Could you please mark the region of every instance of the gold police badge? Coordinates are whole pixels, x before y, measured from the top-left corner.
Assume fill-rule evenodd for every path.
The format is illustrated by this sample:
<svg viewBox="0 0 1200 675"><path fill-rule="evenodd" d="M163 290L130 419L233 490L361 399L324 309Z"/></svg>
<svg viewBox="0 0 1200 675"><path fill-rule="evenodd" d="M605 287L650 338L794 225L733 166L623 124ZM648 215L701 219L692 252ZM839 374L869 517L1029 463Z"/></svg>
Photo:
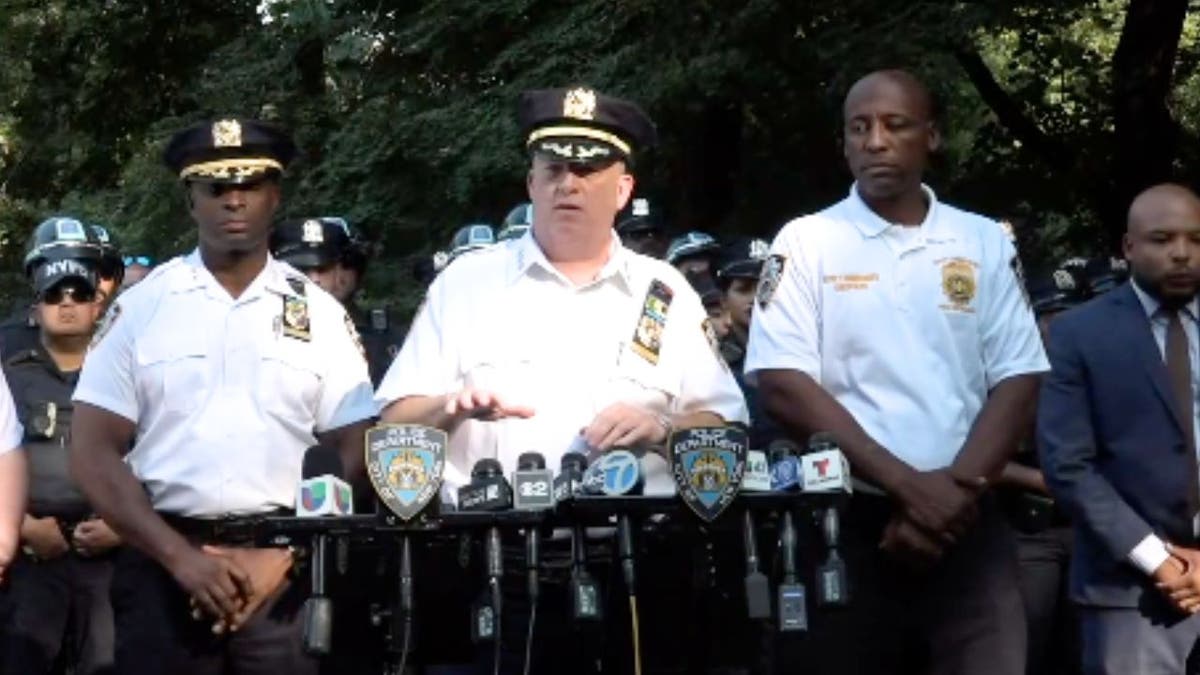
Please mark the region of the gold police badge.
<svg viewBox="0 0 1200 675"><path fill-rule="evenodd" d="M590 120L594 118L596 103L596 95L591 89L577 88L568 91L564 97L563 106L563 116L568 118Z"/></svg>
<svg viewBox="0 0 1200 675"><path fill-rule="evenodd" d="M227 119L214 122L212 129L213 146L217 148L228 147L240 147L242 144L242 131L239 121L232 119Z"/></svg>
<svg viewBox="0 0 1200 675"><path fill-rule="evenodd" d="M962 259L951 259L942 264L942 288L953 309L967 310L976 293L976 282L974 265L969 261Z"/></svg>

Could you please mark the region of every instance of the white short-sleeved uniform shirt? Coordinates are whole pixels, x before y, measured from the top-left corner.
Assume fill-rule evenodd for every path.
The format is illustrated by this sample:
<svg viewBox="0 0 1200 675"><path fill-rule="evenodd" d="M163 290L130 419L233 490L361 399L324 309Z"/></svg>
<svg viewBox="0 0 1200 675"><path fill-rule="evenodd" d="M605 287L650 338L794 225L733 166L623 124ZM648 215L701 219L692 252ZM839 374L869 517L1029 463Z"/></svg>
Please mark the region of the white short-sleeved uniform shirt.
<svg viewBox="0 0 1200 675"><path fill-rule="evenodd" d="M103 408L136 423L136 443L125 459L138 479L144 484L157 511L199 518L294 507L304 452L317 443L314 433L334 429L372 417L375 413L366 361L342 305L291 267L272 258L242 295L234 300L207 269L196 252L166 263L117 299L86 360L73 399Z"/></svg>
<svg viewBox="0 0 1200 675"><path fill-rule="evenodd" d="M620 402L642 406L660 415L711 411L731 422L747 423L745 402L734 378L705 333L707 316L697 295L680 273L666 263L630 252L613 236L610 260L594 282L578 288L552 267L531 233L458 258L435 280L402 348L381 383L375 398L381 409L405 396L443 396L469 385L493 391L511 404L531 405L537 413L528 420L464 421L450 435L443 499L455 499L456 488L468 482L471 468L481 458L497 458L510 475L521 452L541 452L555 471L567 450L587 451L580 432L609 404ZM649 453L643 460L647 493L669 494L674 488L664 459ZM670 299L660 331L644 315L651 287L666 288ZM656 347L656 353L641 348L645 343Z"/></svg>
<svg viewBox="0 0 1200 675"><path fill-rule="evenodd" d="M933 470L951 465L992 388L1008 377L1049 370L1040 336L1020 282L1015 247L1001 224L938 202L932 191L925 187L930 209L919 228L889 224L868 208L853 187L848 198L816 214L790 221L776 237L765 269L764 278L753 312L745 370L748 375L763 369L789 369L808 374L849 411L870 436L916 470Z"/></svg>
<svg viewBox="0 0 1200 675"><path fill-rule="evenodd" d="M0 371L0 454L4 454L10 451L20 448L23 438L23 428L17 417L15 406L7 381L2 371Z"/></svg>

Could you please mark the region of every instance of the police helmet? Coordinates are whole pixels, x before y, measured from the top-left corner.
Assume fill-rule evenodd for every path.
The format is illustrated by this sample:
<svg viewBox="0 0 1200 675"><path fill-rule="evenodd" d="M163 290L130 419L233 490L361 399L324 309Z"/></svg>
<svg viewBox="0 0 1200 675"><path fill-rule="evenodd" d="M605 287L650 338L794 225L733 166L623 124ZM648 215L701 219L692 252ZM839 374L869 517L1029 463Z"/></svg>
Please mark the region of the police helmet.
<svg viewBox="0 0 1200 675"><path fill-rule="evenodd" d="M496 236L497 241L504 241L521 237L531 228L533 221L533 208L531 203L522 203L513 208L504 219L501 230Z"/></svg>
<svg viewBox="0 0 1200 675"><path fill-rule="evenodd" d="M699 255L711 255L716 253L720 247L716 239L707 233L696 231L691 231L671 241L667 251L667 263L674 264L684 258Z"/></svg>
<svg viewBox="0 0 1200 675"><path fill-rule="evenodd" d="M449 255L451 261L464 253L488 247L495 243L495 234L491 225L479 223L467 225L459 229L452 238Z"/></svg>
<svg viewBox="0 0 1200 675"><path fill-rule="evenodd" d="M97 273L101 279L114 279L119 286L122 281L125 271L124 261L119 243L114 234L106 226L92 224L88 226L98 241L100 250Z"/></svg>
<svg viewBox="0 0 1200 675"><path fill-rule="evenodd" d="M645 198L634 198L624 210L618 214L616 229L618 236L624 237L635 233L648 232L663 232L664 228L657 210L652 209L650 202Z"/></svg>
<svg viewBox="0 0 1200 675"><path fill-rule="evenodd" d="M35 229L28 243L24 260L24 271L27 278L32 278L34 268L46 262L69 259L81 260L93 266L99 266L102 256L101 244L93 230L73 217L55 216L42 221Z"/></svg>
<svg viewBox="0 0 1200 675"><path fill-rule="evenodd" d="M269 244L273 256L299 269L307 269L325 267L340 263L351 245L351 237L349 227L344 219L332 217L320 217L318 218L292 219L281 222L272 231Z"/></svg>

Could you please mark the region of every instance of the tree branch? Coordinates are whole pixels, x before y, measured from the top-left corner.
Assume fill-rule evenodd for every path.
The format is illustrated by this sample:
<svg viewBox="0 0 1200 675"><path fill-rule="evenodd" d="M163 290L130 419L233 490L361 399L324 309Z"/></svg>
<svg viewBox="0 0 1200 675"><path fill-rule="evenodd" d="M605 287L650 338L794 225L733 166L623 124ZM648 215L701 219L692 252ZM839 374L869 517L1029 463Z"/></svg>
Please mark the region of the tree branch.
<svg viewBox="0 0 1200 675"><path fill-rule="evenodd" d="M1027 148L1056 170L1067 170L1073 167L1073 153L1068 152L1062 143L1049 136L1025 113L1020 104L1004 90L974 45L960 46L954 49L955 57L982 99L994 113L1000 123Z"/></svg>

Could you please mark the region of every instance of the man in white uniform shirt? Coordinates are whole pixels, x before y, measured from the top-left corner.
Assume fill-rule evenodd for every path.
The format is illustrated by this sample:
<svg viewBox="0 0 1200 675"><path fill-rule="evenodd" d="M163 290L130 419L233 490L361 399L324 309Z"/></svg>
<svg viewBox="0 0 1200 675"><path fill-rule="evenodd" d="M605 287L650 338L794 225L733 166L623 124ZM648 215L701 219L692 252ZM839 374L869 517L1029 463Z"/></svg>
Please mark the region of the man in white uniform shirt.
<svg viewBox="0 0 1200 675"><path fill-rule="evenodd" d="M517 117L533 162L526 181L534 212L532 229L522 237L462 256L437 277L400 353L381 383L376 396L384 421L418 423L444 428L451 435L443 498L453 498L456 487L468 482L472 466L482 458L497 458L510 475L521 452L538 451L555 470L563 453L574 450L596 455L614 448L661 448L673 427L747 422L745 403L732 375L718 355L716 341L700 301L681 274L667 264L626 250L613 230L615 216L633 194L632 155L655 141L653 124L634 104L581 88L532 91L521 95ZM670 493L673 487L663 455L650 452L643 458L647 492ZM575 661L557 661L535 654L545 672L584 672L578 652ZM541 634L537 644L567 653L570 649ZM556 623L551 619L538 622L539 631Z"/></svg>
<svg viewBox="0 0 1200 675"><path fill-rule="evenodd" d="M28 478L26 456L21 446L24 430L18 420L15 407L7 381L0 371L0 582L5 580L8 569L15 557L20 537L20 527L25 515Z"/></svg>
<svg viewBox="0 0 1200 675"><path fill-rule="evenodd" d="M291 139L281 132L254 120L224 119L187 128L172 138L163 158L182 180L191 215L198 225L199 249L163 265L118 299L97 335L76 389L71 454L72 473L92 505L129 544L116 560L112 592L116 629L117 673L316 673L317 663L301 649L303 585L286 581L292 558L287 550L224 546L212 521L225 516L294 509L305 449L317 444L339 449L350 475L362 472L363 433L374 412L366 363L353 326L338 302L291 267L273 260L268 252L268 235L280 198L279 176L295 152Z"/></svg>
<svg viewBox="0 0 1200 675"><path fill-rule="evenodd" d="M921 180L929 156L940 144L931 94L914 76L901 71L882 71L861 79L850 89L844 104L844 152L856 182L846 200L784 226L764 267L751 329L746 372L757 379L766 409L798 439L820 430L833 433L851 463L854 475L869 485L851 500L843 525L841 542L855 598L846 612L814 617L809 668L818 673L852 672L1023 673L1025 633L1012 536L986 493L1030 424L1039 373L1047 367L1035 323L1019 284L1014 246L1000 224L939 202Z"/></svg>

